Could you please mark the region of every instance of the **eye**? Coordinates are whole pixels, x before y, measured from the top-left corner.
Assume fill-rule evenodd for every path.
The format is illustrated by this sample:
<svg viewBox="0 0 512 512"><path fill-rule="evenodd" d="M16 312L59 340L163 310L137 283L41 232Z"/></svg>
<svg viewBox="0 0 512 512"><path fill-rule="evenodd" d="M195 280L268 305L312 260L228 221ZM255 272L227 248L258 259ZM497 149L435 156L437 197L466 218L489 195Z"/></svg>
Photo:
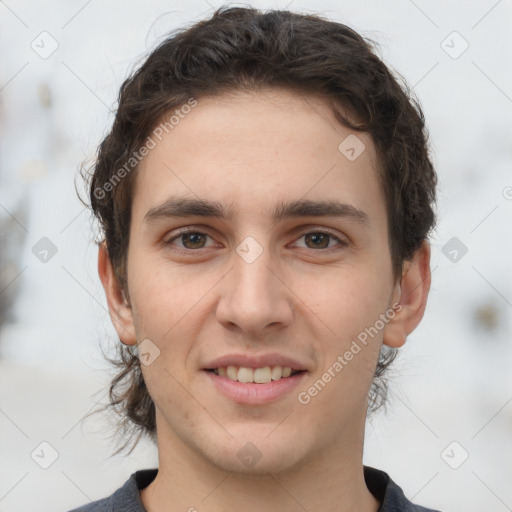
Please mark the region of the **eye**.
<svg viewBox="0 0 512 512"><path fill-rule="evenodd" d="M348 244L330 232L322 231L313 231L303 234L299 239L304 238L306 245L306 249L330 249L336 245L345 246ZM338 244L329 244L334 241L338 242Z"/></svg>
<svg viewBox="0 0 512 512"><path fill-rule="evenodd" d="M207 238L211 238L208 234L188 228L173 236L173 237L164 242L167 245L175 245L179 248L187 250L192 250L205 248L205 245ZM182 241L182 246L173 243L175 240Z"/></svg>
<svg viewBox="0 0 512 512"><path fill-rule="evenodd" d="M174 246L178 252L188 252L208 247L206 244L208 239L213 239L206 233L189 227L176 234L164 242L167 245ZM306 244L305 249L311 249L315 250L320 249L331 249L336 246L343 247L348 243L330 232L317 230L308 232L299 237L297 240L304 239ZM181 242L181 245L174 242L176 241Z"/></svg>

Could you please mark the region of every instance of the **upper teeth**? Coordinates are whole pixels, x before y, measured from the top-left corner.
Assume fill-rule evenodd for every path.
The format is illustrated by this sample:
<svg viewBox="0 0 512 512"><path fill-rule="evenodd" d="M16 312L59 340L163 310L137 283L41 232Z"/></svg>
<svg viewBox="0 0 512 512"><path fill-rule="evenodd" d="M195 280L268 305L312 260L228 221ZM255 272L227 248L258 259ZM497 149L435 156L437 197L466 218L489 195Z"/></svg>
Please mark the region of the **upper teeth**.
<svg viewBox="0 0 512 512"><path fill-rule="evenodd" d="M274 366L272 368L268 366L255 369L244 367L238 367L231 365L224 367L220 367L214 370L217 375L226 377L231 380L246 383L266 383L283 378L289 377L291 375L292 371L291 367Z"/></svg>

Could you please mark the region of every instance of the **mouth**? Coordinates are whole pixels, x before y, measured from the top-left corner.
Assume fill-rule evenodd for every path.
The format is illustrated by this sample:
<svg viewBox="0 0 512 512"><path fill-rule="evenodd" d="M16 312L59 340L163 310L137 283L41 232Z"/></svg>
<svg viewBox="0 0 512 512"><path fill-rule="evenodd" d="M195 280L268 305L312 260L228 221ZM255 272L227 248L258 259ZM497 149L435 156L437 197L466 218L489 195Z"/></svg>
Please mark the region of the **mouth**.
<svg viewBox="0 0 512 512"><path fill-rule="evenodd" d="M209 384L213 386L213 390L236 404L256 406L261 406L296 395L293 393L309 372L305 370L296 370L290 367L270 366L256 368L240 367L230 365L226 367L221 366L216 368L204 369L202 373L208 378Z"/></svg>
<svg viewBox="0 0 512 512"><path fill-rule="evenodd" d="M224 377L232 381L243 383L247 383L266 384L271 382L289 378L304 372L306 370L297 370L287 366L268 366L257 368L240 367L232 365L224 366L205 370L220 377Z"/></svg>

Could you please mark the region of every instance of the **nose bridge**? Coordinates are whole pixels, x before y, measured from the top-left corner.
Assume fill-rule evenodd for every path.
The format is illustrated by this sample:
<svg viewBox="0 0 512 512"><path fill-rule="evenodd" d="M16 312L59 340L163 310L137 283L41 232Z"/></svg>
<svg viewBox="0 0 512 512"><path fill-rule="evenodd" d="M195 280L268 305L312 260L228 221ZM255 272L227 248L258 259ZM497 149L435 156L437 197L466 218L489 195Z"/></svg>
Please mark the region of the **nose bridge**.
<svg viewBox="0 0 512 512"><path fill-rule="evenodd" d="M286 289L271 269L275 264L272 254L267 244L262 244L253 237L247 237L236 247L232 259L232 270L224 287L217 311L218 320L224 323L235 324L244 331L255 333L262 331L270 324L287 324L291 319L292 311Z"/></svg>
<svg viewBox="0 0 512 512"><path fill-rule="evenodd" d="M268 288L272 287L271 278L275 278L269 269L271 265L272 261L270 250L259 245L257 247L255 242L249 240L243 242L237 247L236 254L233 258L234 262L234 285L238 294L248 299L261 297L272 294L272 290Z"/></svg>

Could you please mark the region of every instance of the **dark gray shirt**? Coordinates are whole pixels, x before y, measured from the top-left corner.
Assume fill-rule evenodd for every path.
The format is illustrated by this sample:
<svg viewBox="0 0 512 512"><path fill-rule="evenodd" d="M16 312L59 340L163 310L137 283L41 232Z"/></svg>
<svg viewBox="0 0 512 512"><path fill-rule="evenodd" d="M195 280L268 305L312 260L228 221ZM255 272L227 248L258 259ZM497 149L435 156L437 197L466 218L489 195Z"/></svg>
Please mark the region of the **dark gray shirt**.
<svg viewBox="0 0 512 512"><path fill-rule="evenodd" d="M158 469L147 469L134 472L123 486L117 490L110 496L75 509L68 512L146 512L140 499L139 491L149 485L157 475ZM406 498L401 488L384 472L368 466L364 466L364 477L369 490L381 504L377 512L440 512L415 505Z"/></svg>

